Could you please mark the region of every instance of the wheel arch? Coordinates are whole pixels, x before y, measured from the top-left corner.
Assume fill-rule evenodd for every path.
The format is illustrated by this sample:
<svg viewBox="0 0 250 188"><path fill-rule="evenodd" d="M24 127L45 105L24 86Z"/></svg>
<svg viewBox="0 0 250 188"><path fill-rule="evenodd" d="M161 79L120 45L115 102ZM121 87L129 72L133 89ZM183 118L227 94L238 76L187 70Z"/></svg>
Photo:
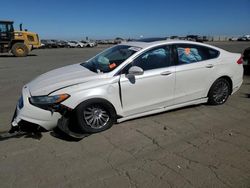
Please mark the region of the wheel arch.
<svg viewBox="0 0 250 188"><path fill-rule="evenodd" d="M74 109L75 111L81 104L86 103L98 103L96 104L100 103L108 105L111 107L115 114L114 113L116 120L118 115L117 112L117 111L115 107L111 102L106 99L98 97L94 98L87 99L78 104Z"/></svg>
<svg viewBox="0 0 250 188"><path fill-rule="evenodd" d="M14 44L19 43L25 43L24 40L12 40L11 43L11 48Z"/></svg>
<svg viewBox="0 0 250 188"><path fill-rule="evenodd" d="M230 96L232 94L233 88L233 82L231 78L229 76L225 75L223 76L222 76L218 78L211 84L209 89L207 95L208 96L211 89L214 83L218 80L223 78L224 79L228 81L230 85Z"/></svg>

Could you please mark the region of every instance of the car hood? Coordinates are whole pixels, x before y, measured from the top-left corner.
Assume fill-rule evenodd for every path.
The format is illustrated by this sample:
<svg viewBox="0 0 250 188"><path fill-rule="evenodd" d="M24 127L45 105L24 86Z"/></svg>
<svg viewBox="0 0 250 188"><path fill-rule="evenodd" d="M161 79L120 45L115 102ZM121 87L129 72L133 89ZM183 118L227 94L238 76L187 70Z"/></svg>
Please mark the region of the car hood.
<svg viewBox="0 0 250 188"><path fill-rule="evenodd" d="M29 83L27 85L29 88L31 96L47 95L56 90L74 85L81 83L83 83L100 77L98 74L90 71L79 64L74 64L76 65L71 65L50 71L37 77L37 78L33 80Z"/></svg>

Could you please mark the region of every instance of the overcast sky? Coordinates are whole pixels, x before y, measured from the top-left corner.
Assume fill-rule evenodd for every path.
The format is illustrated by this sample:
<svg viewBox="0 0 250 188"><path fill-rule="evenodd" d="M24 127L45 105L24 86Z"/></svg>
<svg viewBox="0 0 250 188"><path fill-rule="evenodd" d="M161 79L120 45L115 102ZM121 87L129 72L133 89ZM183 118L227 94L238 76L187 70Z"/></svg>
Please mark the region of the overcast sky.
<svg viewBox="0 0 250 188"><path fill-rule="evenodd" d="M190 0L182 1L174 0L170 1L166 0L121 0L60 0L27 0L23 1L17 0L6 1L1 1L0 12L0 20L11 20L15 21L15 27L18 28L18 24L22 22L24 28L36 32L43 38L70 39L78 39L88 37L96 39L120 37L131 38L137 38L142 35L148 37L195 34L208 35L234 36L246 34L250 34L250 0L209 0L205 1L199 0Z"/></svg>

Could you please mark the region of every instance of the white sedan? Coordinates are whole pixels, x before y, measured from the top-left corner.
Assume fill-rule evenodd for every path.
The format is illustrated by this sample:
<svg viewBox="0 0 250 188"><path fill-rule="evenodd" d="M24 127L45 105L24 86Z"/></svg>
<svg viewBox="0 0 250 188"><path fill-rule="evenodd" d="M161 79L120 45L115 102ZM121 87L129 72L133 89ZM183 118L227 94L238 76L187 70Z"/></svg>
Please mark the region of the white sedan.
<svg viewBox="0 0 250 188"><path fill-rule="evenodd" d="M58 127L71 136L77 137L84 133L96 133L110 128L114 123L161 112L186 106L204 103L208 103L214 105L220 105L226 102L229 96L239 89L243 81L243 70L241 54L231 53L213 46L189 41L170 40L168 41L146 42L130 42L117 45L108 49L85 62L64 67L46 73L38 77L23 87L22 94L18 102L16 110L12 123L12 131L20 128L20 125L25 125L34 124L47 130L51 130ZM22 122L30 122L27 124Z"/></svg>
<svg viewBox="0 0 250 188"><path fill-rule="evenodd" d="M87 46L83 43L78 41L68 41L67 44L70 48L77 48L75 47L79 48L83 48Z"/></svg>

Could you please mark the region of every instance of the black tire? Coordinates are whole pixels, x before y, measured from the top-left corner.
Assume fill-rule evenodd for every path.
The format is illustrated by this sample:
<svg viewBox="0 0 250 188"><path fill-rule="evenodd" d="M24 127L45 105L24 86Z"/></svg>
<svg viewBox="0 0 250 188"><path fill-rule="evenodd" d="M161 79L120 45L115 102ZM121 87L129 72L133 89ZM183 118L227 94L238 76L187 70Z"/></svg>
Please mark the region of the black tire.
<svg viewBox="0 0 250 188"><path fill-rule="evenodd" d="M88 100L82 103L76 108L76 113L75 111L77 123L80 129L85 132L88 133L95 133L103 131L109 129L113 125L116 120L116 113L112 105L108 102L104 100L100 99L91 99L93 100ZM95 123L93 122L96 121Z"/></svg>
<svg viewBox="0 0 250 188"><path fill-rule="evenodd" d="M208 104L213 105L219 105L224 104L227 100L231 92L231 88L230 84L228 80L224 78L220 78L214 82L209 91L208 96Z"/></svg>
<svg viewBox="0 0 250 188"><path fill-rule="evenodd" d="M12 46L11 51L11 52L14 56L19 57L24 57L28 55L29 51L28 47L23 43L16 43Z"/></svg>

